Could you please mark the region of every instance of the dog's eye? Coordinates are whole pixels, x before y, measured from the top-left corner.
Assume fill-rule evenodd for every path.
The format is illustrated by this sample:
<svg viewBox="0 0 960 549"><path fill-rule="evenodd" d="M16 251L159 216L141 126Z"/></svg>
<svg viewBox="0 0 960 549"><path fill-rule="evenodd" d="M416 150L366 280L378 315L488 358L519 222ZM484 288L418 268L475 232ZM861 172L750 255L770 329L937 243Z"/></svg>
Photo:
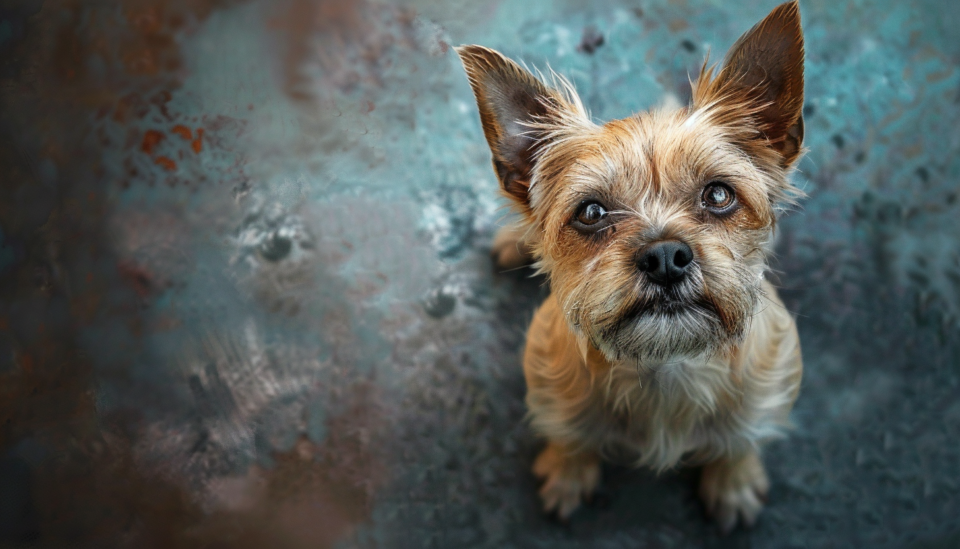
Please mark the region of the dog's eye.
<svg viewBox="0 0 960 549"><path fill-rule="evenodd" d="M717 213L720 213L730 208L735 202L736 198L733 189L724 183L716 182L712 182L705 187L702 194L701 200L704 207Z"/></svg>
<svg viewBox="0 0 960 549"><path fill-rule="evenodd" d="M595 225L605 218L608 214L607 210L600 204L596 202L589 202L581 205L577 213L576 218L579 223L586 226L591 226Z"/></svg>

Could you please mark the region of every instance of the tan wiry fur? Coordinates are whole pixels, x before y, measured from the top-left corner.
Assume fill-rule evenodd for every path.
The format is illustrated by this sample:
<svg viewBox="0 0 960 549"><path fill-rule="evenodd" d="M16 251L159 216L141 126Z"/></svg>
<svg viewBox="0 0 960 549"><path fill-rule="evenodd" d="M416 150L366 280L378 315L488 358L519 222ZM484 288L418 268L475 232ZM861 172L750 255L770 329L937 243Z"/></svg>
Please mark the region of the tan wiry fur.
<svg viewBox="0 0 960 549"><path fill-rule="evenodd" d="M493 251L504 268L530 261L549 279L552 294L537 312L528 333L524 361L530 423L549 443L534 465L534 473L545 480L541 492L545 509L567 517L599 482L599 458L624 460L660 471L683 464L704 464L700 493L707 509L725 530L755 521L769 484L758 454L762 444L782 433L800 385L802 367L795 323L763 275L779 209L799 195L786 178L802 151L803 43L797 4L792 1L779 7L735 44L720 70L704 66L688 107L658 109L598 125L589 118L571 85L557 76L550 87L497 52L476 45L458 48L477 100L484 131L503 190L521 213L521 222L498 235ZM654 284L638 265L638 254L668 240L689 246L693 258L679 282ZM704 189L720 181L736 195L736 205L720 213L704 203ZM600 203L606 210L602 229L583 228L577 217L586 203Z"/></svg>

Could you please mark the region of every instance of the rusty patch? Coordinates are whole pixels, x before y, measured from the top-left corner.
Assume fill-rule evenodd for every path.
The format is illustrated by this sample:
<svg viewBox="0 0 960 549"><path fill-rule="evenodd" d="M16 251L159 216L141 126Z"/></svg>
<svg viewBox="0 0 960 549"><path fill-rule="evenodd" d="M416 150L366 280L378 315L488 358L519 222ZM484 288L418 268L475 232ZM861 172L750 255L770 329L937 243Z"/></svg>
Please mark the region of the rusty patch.
<svg viewBox="0 0 960 549"><path fill-rule="evenodd" d="M155 130L147 130L144 135L141 145L141 150L145 153L152 155L155 149L165 138L164 134L162 132Z"/></svg>
<svg viewBox="0 0 960 549"><path fill-rule="evenodd" d="M179 136L184 140L191 141L193 138L191 130L187 127L183 125L178 124L171 129L171 133L173 133Z"/></svg>
<svg viewBox="0 0 960 549"><path fill-rule="evenodd" d="M195 154L199 154L202 150L202 143L204 132L204 128L198 128L196 132L196 137L191 143L191 147Z"/></svg>
<svg viewBox="0 0 960 549"><path fill-rule="evenodd" d="M154 162L168 171L174 171L178 168L176 162L168 157L164 156L161 156L156 158Z"/></svg>

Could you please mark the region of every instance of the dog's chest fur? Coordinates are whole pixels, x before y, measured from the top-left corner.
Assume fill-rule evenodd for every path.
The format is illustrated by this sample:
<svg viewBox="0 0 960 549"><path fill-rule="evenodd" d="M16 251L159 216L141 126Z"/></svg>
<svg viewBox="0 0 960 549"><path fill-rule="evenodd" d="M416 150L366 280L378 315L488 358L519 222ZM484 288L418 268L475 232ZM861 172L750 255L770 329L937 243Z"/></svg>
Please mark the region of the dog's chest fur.
<svg viewBox="0 0 960 549"><path fill-rule="evenodd" d="M759 310L743 343L726 357L681 360L655 365L639 365L628 361L612 362L571 331L555 299L550 298L539 310L530 329L524 361L528 387L527 400L534 429L551 439L564 441L662 471L683 461L700 462L736 453L776 435L786 425L788 408L800 385L799 350L793 323L781 306ZM768 288L779 305L772 286Z"/></svg>

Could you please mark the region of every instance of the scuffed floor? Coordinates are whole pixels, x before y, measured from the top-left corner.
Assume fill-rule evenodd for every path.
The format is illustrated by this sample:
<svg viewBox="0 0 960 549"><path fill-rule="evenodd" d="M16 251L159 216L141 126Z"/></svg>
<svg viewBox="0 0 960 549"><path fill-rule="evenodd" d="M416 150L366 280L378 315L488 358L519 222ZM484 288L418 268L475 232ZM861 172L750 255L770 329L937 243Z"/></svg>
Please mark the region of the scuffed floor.
<svg viewBox="0 0 960 549"><path fill-rule="evenodd" d="M450 45L477 42L570 77L596 119L623 117L673 96L683 100L708 50L717 60L731 43L777 3L771 0L402 2L149 0L122 3L38 0L0 3L0 480L0 541L10 546L63 547L622 548L693 547L952 547L960 543L960 147L960 4L938 1L800 0L807 45L807 155L794 181L810 196L783 220L775 274L800 328L806 371L791 438L772 445L766 455L772 483L769 505L756 528L721 539L705 519L695 495L695 470L653 474L613 467L605 469L601 493L566 526L542 518L529 466L538 447L525 423L519 354L526 325L547 290L527 272L495 273L486 253L490 238L505 216L468 85Z"/></svg>

